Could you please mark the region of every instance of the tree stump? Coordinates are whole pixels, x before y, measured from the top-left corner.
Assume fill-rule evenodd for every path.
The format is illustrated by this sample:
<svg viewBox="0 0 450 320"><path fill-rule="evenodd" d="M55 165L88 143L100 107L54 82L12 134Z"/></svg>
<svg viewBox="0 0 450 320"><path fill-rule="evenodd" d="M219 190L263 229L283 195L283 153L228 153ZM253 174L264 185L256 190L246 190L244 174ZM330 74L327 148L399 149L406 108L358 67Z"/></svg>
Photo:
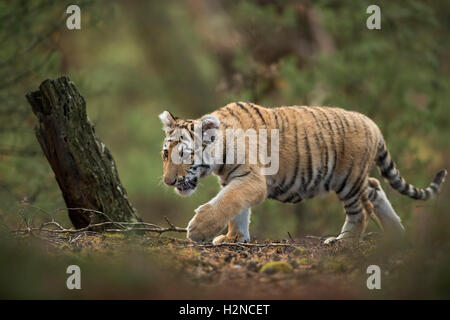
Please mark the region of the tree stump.
<svg viewBox="0 0 450 320"><path fill-rule="evenodd" d="M124 222L141 222L135 210L129 201L125 190L121 184L114 160L106 146L96 137L94 128L87 117L85 100L68 77L62 77L55 80L46 80L39 86L39 90L28 93L26 97L38 119L38 123L35 128L36 137L54 173L66 204L71 222L76 229L84 228L90 225L109 221Z"/></svg>

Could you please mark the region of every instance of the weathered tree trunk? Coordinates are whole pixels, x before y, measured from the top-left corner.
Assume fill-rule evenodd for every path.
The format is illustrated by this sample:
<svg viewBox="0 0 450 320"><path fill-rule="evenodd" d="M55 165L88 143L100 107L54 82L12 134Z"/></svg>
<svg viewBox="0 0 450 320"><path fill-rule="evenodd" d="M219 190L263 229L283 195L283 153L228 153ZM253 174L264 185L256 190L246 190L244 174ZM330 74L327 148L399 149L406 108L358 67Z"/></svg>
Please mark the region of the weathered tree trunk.
<svg viewBox="0 0 450 320"><path fill-rule="evenodd" d="M53 170L67 207L70 219L74 227L78 229L89 225L108 221L137 222L141 221L127 197L125 189L121 185L114 160L105 145L96 137L93 125L89 122L86 112L86 102L68 77L62 77L55 80L45 80L40 86L38 91L28 93L26 97L39 121L35 128L36 136Z"/></svg>

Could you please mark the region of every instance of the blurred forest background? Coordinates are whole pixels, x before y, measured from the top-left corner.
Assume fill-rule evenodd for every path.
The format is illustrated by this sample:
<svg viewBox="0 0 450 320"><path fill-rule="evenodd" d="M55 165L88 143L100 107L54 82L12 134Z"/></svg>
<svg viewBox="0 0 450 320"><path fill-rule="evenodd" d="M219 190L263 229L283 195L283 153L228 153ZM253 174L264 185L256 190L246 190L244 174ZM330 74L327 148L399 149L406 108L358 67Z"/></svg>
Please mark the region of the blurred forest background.
<svg viewBox="0 0 450 320"><path fill-rule="evenodd" d="M206 178L192 198L181 198L161 183L162 171L160 152L163 136L158 114L167 109L181 118L197 118L232 101L249 101L265 106L294 105L322 105L337 106L361 112L375 120L384 134L392 155L404 177L412 184L425 187L440 168L450 168L450 15L450 1L346 1L326 0L306 1L282 0L204 1L93 1L19 0L0 2L0 37L2 45L0 52L0 219L2 231L17 228L24 219L34 222L49 217L39 212L46 211L67 227L69 222L65 212L60 210L65 206L52 171L35 138L33 129L36 119L24 97L25 93L36 88L44 79L67 75L74 81L87 102L87 111L99 137L110 149L116 161L121 179L133 204L144 221L163 225L165 215L177 226L185 226L192 216L195 208L212 198L220 189L215 177ZM258 239L282 239L288 232L293 236L337 234L345 217L342 207L333 194L325 198L310 200L297 205L288 205L269 200L252 211L251 237ZM450 190L447 183L438 199L425 203L415 202L394 192L384 183L385 189L410 234L418 238L428 236L430 228L441 228L433 242L448 241ZM68 30L65 25L67 5L75 3L81 7L81 30ZM381 30L366 29L367 7L377 3L381 8ZM377 230L373 222L369 230Z"/></svg>

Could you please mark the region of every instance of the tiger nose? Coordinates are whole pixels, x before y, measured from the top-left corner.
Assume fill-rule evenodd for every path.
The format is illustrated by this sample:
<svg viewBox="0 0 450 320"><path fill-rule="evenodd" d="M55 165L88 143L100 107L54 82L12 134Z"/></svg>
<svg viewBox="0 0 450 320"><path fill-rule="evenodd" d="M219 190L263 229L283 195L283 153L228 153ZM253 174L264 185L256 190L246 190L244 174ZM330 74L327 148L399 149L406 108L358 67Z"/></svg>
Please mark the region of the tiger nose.
<svg viewBox="0 0 450 320"><path fill-rule="evenodd" d="M176 184L177 180L176 178L164 177L164 183L167 185L172 186Z"/></svg>

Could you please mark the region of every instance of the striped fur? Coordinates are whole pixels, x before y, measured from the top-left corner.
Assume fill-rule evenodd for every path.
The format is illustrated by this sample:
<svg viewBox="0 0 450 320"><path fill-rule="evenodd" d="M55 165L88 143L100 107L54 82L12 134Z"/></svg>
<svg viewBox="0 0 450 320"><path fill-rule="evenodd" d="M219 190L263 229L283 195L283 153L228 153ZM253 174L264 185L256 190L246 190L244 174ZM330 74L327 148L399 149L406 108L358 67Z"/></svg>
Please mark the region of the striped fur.
<svg viewBox="0 0 450 320"><path fill-rule="evenodd" d="M402 194L414 199L421 200L426 200L436 195L439 191L441 186L445 179L447 172L445 169L438 172L433 180L427 188L423 189L417 188L409 183L401 176L394 163L384 142L379 145L376 161L376 163L380 170L381 175L389 182L390 186Z"/></svg>
<svg viewBox="0 0 450 320"><path fill-rule="evenodd" d="M268 198L288 203L294 203L331 191L335 192L343 203L347 218L338 239L346 238L352 233L356 239L363 232L369 216L372 212L383 217L383 221L400 224L394 228L384 226L388 229L402 230L400 222L380 187L368 175L374 163L378 166L382 175L395 190L414 199L426 200L438 193L446 175L446 170L441 170L426 189L419 189L407 183L401 176L390 156L379 128L371 119L359 113L331 107L291 107L265 108L251 103L237 102L227 105L200 119L194 120L180 120L167 113L161 119L165 125L166 139L163 153L170 152L175 144L166 140L178 129L188 130L189 136L194 137L193 127L208 117L217 119L217 128L225 134L225 129L279 129L279 169L276 174L265 176L261 174L262 164L249 164L248 159L242 164L233 164L215 163L201 166L195 165L172 165L164 156L164 181L170 185L177 185L190 175L189 182L196 181L201 177L211 173L218 176L223 189L213 200L200 207L188 227L188 237L194 240L208 240L215 236L228 223L228 234L219 238L215 243L236 239L245 240L242 236L243 223L242 212L249 214L249 208ZM223 161L231 150L229 145L224 143ZM239 217L240 225L235 221Z"/></svg>

